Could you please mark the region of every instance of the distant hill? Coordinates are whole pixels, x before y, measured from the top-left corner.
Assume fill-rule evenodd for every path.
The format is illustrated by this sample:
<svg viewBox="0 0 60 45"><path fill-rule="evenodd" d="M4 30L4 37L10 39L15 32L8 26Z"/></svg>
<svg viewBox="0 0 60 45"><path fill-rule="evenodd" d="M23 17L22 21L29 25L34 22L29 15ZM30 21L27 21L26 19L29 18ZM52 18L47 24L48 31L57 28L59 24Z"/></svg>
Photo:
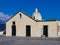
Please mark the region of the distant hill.
<svg viewBox="0 0 60 45"><path fill-rule="evenodd" d="M0 31L2 31L6 29L6 19L7 21L10 17L10 16L1 12L0 13Z"/></svg>
<svg viewBox="0 0 60 45"><path fill-rule="evenodd" d="M6 24L0 24L0 31L2 31L6 29Z"/></svg>
<svg viewBox="0 0 60 45"><path fill-rule="evenodd" d="M0 31L2 31L6 29L6 21L0 20Z"/></svg>

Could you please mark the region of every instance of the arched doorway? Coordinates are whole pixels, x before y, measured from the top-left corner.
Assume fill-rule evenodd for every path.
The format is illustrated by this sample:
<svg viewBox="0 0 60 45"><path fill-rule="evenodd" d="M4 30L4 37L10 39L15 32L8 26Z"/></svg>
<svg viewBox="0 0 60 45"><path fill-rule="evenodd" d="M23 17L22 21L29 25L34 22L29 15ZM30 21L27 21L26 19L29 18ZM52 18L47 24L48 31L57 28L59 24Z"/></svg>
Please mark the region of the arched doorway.
<svg viewBox="0 0 60 45"><path fill-rule="evenodd" d="M12 36L16 36L16 29L15 20L12 25Z"/></svg>

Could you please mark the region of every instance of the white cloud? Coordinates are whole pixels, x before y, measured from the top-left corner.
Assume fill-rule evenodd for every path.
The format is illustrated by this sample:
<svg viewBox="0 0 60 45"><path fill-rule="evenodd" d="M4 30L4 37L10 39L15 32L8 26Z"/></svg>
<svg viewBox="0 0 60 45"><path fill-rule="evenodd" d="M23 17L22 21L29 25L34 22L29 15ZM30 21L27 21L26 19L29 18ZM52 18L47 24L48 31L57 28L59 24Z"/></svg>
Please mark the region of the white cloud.
<svg viewBox="0 0 60 45"><path fill-rule="evenodd" d="M11 16L8 15L3 13L4 12L0 12L0 20L1 20L5 21L8 20Z"/></svg>

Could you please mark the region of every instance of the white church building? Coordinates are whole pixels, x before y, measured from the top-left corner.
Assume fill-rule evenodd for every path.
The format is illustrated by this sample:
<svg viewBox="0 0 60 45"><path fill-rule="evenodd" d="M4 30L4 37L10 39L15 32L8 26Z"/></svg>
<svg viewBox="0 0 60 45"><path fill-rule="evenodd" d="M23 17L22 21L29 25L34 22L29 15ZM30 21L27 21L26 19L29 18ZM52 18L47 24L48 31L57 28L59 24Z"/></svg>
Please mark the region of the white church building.
<svg viewBox="0 0 60 45"><path fill-rule="evenodd" d="M21 12L19 12L8 20L7 19L6 26L6 36L15 36L28 37L39 37L43 36L48 37L60 37L60 21L52 20L42 20L42 17L38 10L39 9L35 9L35 11L32 15L32 17L30 17L24 13L20 11Z"/></svg>

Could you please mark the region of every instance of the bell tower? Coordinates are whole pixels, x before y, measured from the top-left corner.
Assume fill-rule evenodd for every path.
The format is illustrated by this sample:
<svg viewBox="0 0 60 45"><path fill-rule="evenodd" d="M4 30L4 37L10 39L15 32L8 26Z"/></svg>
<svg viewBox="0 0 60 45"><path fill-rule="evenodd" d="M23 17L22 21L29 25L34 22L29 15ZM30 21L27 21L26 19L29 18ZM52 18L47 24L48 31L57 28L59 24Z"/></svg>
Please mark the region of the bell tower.
<svg viewBox="0 0 60 45"><path fill-rule="evenodd" d="M42 17L40 13L39 13L37 8L36 8L34 13L32 14L32 18L35 20L42 20Z"/></svg>

